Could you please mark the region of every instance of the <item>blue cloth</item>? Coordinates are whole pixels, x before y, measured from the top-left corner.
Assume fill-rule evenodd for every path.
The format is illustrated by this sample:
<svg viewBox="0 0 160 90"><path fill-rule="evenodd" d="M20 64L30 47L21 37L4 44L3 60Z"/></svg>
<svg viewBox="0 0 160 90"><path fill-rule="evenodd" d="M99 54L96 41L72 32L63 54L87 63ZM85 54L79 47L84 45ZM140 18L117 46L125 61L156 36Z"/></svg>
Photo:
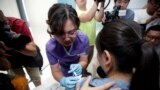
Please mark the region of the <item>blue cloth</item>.
<svg viewBox="0 0 160 90"><path fill-rule="evenodd" d="M134 19L135 14L134 11L133 11L129 9L127 9L126 12L126 16L124 16L120 17L120 18L133 21Z"/></svg>
<svg viewBox="0 0 160 90"><path fill-rule="evenodd" d="M72 5L72 6L75 10L76 5L75 0L58 0L58 3L62 3Z"/></svg>
<svg viewBox="0 0 160 90"><path fill-rule="evenodd" d="M46 52L50 65L53 65L59 63L61 67L61 70L64 76L70 76L74 75L72 73L68 73L69 69L70 71L70 66L71 64L75 64L79 63L80 54L81 55L88 55L89 45L89 41L87 36L85 36L87 35L79 31L77 31L77 35L75 40L72 45L69 51L68 51L54 38L52 38L47 42L46 47Z"/></svg>
<svg viewBox="0 0 160 90"><path fill-rule="evenodd" d="M91 87L95 87L103 85L109 82L114 81L114 82L117 83L110 88L106 90L111 90L115 88L121 88L121 90L129 90L129 82L127 82L119 80L114 80L110 78L92 78L92 79L89 84ZM86 79L82 79L84 80L81 80L80 85L80 87L82 87Z"/></svg>

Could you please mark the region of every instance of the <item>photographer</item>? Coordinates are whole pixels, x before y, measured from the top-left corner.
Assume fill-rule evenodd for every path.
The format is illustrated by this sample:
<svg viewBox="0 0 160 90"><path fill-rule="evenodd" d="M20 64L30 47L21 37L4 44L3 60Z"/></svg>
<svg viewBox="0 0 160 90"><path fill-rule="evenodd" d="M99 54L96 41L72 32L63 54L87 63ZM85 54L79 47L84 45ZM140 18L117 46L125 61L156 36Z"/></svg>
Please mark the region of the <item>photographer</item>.
<svg viewBox="0 0 160 90"><path fill-rule="evenodd" d="M146 7L147 8L147 12L150 16L151 17L147 19L146 24L147 24L153 20L158 19L156 18L160 18L160 1L158 0L148 0Z"/></svg>
<svg viewBox="0 0 160 90"><path fill-rule="evenodd" d="M103 23L107 22L111 22L112 20L116 18L120 18L133 21L134 19L134 15L135 17L134 11L133 11L129 9L127 9L127 8L129 4L130 0L114 0L115 5L113 9L114 9L112 12L112 13L107 12L109 11L105 12L105 15L102 20Z"/></svg>
<svg viewBox="0 0 160 90"><path fill-rule="evenodd" d="M16 76L20 76L25 77L25 71L24 73L23 68L24 66L31 79L35 85L36 86L40 85L41 83L40 74L38 64L35 59L35 58L37 55L37 48L34 42L30 32L29 28L25 22L21 19L16 18L12 17L8 17L4 16L3 12L0 9L0 41L3 41L4 43L9 49L6 51L9 56L7 58L11 64L11 68L9 72L9 75L16 77ZM29 86L27 84L27 86L29 90ZM26 90L28 89L23 89Z"/></svg>
<svg viewBox="0 0 160 90"><path fill-rule="evenodd" d="M134 18L134 14L135 15L133 11L129 9L127 9L127 8L129 4L130 0L114 0L115 4L115 6L120 6L120 10L126 10L126 15L124 16L119 17L127 20L132 20L133 22Z"/></svg>

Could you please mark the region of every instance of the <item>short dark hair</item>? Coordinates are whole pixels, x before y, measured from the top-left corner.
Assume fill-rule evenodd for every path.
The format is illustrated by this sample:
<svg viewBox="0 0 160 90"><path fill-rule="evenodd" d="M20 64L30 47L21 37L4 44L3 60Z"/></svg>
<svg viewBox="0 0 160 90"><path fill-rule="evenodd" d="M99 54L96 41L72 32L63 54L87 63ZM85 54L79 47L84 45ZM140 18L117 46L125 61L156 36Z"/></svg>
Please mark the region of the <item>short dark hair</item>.
<svg viewBox="0 0 160 90"><path fill-rule="evenodd" d="M153 30L154 31L159 31L160 33L160 25L155 25L157 26L153 26L149 28L148 29L145 33L146 35L149 31Z"/></svg>
<svg viewBox="0 0 160 90"><path fill-rule="evenodd" d="M114 0L115 4L117 1L118 0ZM129 2L131 1L129 0L128 0Z"/></svg>
<svg viewBox="0 0 160 90"><path fill-rule="evenodd" d="M140 26L136 23L135 22L131 22L123 20L117 20L106 24L100 32L97 37L96 42L97 51L100 52L104 52L102 51L107 50L112 53L118 58L117 65L118 70L122 72L127 72L132 71L133 65L135 61L135 58L137 61L137 53L134 49L129 47L133 47L129 45L136 45L137 42L140 41L141 37L141 30ZM125 57L121 57L124 56L125 54ZM128 45L130 46L127 46Z"/></svg>
<svg viewBox="0 0 160 90"><path fill-rule="evenodd" d="M64 25L67 19L70 19L73 23L75 26L75 27L79 28L80 22L80 21L77 14L75 10L72 6L67 4L58 3L53 5L52 5L49 10L48 13L48 17L47 24L49 25L50 29L49 31L48 29L48 33L51 35L62 35L64 32Z"/></svg>
<svg viewBox="0 0 160 90"><path fill-rule="evenodd" d="M115 59L116 68L119 72L126 73L133 73L132 77L130 84L129 90L159 90L159 78L159 58L158 54L155 50L154 46L144 42L143 40L143 36L141 32L141 28L138 23L134 22L135 21L121 20L119 19L112 22L108 23L105 24L103 28L99 33L96 39L96 46L98 54L100 54L104 52L104 50L111 52ZM133 72L133 68L135 71Z"/></svg>
<svg viewBox="0 0 160 90"><path fill-rule="evenodd" d="M153 20L147 24L145 32L145 34L149 32L148 31L152 30L156 31L160 31L160 18L156 18L158 19Z"/></svg>

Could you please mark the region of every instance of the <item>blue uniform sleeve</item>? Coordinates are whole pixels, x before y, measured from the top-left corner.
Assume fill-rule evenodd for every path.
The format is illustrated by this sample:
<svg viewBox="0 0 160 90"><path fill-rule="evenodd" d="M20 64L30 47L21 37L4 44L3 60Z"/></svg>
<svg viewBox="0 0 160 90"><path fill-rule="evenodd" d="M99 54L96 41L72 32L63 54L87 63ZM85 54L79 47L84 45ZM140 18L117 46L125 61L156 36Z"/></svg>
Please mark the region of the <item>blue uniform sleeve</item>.
<svg viewBox="0 0 160 90"><path fill-rule="evenodd" d="M84 41L83 45L82 43L82 48L81 49L83 54L84 54L88 55L89 51L89 40L87 36L85 36Z"/></svg>
<svg viewBox="0 0 160 90"><path fill-rule="evenodd" d="M48 60L50 64L50 65L54 65L54 64L58 63L58 59L56 57L54 53L54 49L52 45L48 43L46 45L46 53Z"/></svg>

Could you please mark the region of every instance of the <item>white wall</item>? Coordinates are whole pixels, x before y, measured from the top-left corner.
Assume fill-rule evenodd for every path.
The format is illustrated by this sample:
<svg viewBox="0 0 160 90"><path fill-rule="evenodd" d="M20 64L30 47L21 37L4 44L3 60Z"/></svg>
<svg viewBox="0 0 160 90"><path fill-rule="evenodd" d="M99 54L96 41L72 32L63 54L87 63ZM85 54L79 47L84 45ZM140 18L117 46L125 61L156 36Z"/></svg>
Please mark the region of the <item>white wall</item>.
<svg viewBox="0 0 160 90"><path fill-rule="evenodd" d="M135 9L139 9L145 6L146 5L148 0L130 0L130 2L128 8Z"/></svg>
<svg viewBox="0 0 160 90"><path fill-rule="evenodd" d="M0 8L6 16L13 16L21 18L20 17L20 16L16 2L16 0L0 0Z"/></svg>
<svg viewBox="0 0 160 90"><path fill-rule="evenodd" d="M48 34L47 33L47 27L48 27L46 23L47 18L47 14L49 9L53 4L54 3L58 2L56 1L58 0L24 0L25 6L26 6L26 10L28 14L29 20L29 24L32 30L32 33L35 41L38 46L40 46L42 54L43 54L44 62L44 68L47 64L48 66L48 62L45 51L45 45L46 43L49 39L50 38Z"/></svg>

